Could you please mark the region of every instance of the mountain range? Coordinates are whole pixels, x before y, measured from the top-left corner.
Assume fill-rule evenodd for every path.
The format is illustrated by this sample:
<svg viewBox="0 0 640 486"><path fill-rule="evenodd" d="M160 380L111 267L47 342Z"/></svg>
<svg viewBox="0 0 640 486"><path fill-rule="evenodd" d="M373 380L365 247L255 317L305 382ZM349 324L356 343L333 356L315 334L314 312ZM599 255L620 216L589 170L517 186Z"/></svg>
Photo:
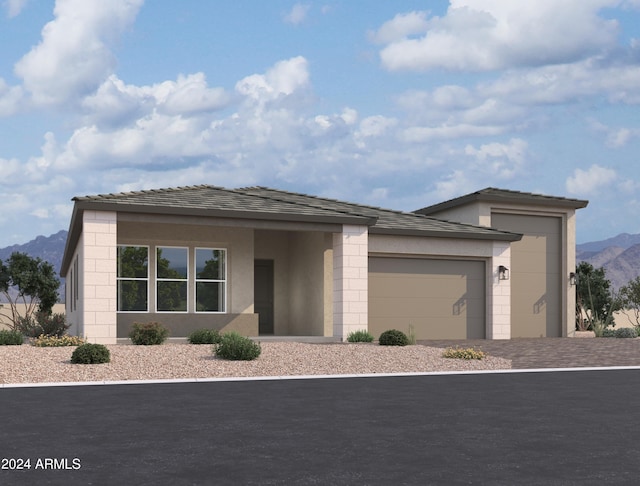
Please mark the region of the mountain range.
<svg viewBox="0 0 640 486"><path fill-rule="evenodd" d="M577 263L584 261L592 264L595 268L604 267L606 276L611 282L615 290L619 288L640 275L640 234L633 234L623 233L605 240L584 243L576 245L576 259ZM62 230L50 236L38 236L33 240L21 245L14 245L0 249L0 260L5 260L14 252L22 252L34 257L38 257L52 264L55 270L59 273L67 237L67 231ZM60 278L61 282L59 290L61 301L64 301L64 279Z"/></svg>

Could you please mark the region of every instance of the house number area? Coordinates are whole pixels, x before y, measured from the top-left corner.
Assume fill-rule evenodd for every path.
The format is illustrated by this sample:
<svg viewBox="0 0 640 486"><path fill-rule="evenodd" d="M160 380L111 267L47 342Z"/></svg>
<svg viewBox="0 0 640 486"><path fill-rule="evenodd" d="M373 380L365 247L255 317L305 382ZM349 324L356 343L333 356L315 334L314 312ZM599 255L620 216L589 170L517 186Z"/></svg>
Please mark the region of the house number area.
<svg viewBox="0 0 640 486"><path fill-rule="evenodd" d="M81 460L78 458L38 458L34 459L28 458L2 458L0 462L0 470L79 470L81 467Z"/></svg>

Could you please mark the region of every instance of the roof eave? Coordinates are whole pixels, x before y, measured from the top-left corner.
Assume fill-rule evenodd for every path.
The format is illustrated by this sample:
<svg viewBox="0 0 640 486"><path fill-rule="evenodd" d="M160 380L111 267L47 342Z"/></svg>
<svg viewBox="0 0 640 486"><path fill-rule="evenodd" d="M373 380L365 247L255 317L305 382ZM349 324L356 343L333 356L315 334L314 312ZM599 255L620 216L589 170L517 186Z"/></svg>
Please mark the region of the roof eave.
<svg viewBox="0 0 640 486"><path fill-rule="evenodd" d="M400 236L415 236L424 237L445 238L483 240L498 241L507 241L511 242L521 240L523 236L522 234L497 231L494 233L483 233L428 230L407 229L393 228L380 228L375 226L369 229L369 234L382 234Z"/></svg>

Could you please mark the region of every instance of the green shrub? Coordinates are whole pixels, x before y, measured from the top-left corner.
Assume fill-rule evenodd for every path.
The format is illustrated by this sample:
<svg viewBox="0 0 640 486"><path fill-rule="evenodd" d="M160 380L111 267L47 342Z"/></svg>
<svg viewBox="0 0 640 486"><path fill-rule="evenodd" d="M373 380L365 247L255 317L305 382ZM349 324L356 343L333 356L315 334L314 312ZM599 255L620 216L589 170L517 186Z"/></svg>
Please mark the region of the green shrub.
<svg viewBox="0 0 640 486"><path fill-rule="evenodd" d="M0 330L0 345L19 345L23 344L23 339L24 339L23 335L20 331L14 330Z"/></svg>
<svg viewBox="0 0 640 486"><path fill-rule="evenodd" d="M78 364L98 364L110 362L110 353L107 347L100 344L84 343L76 348L73 352L71 358L71 363Z"/></svg>
<svg viewBox="0 0 640 486"><path fill-rule="evenodd" d="M42 335L59 337L64 335L70 326L66 322L65 314L61 313L49 314L42 312L37 312L34 317L18 317L16 329L26 336L35 338Z"/></svg>
<svg viewBox="0 0 640 486"><path fill-rule="evenodd" d="M409 340L406 334L401 331L395 329L391 329L384 332L380 335L379 340L379 345L400 346L405 346L409 344Z"/></svg>
<svg viewBox="0 0 640 486"><path fill-rule="evenodd" d="M602 333L601 337L608 338L615 337L615 331L617 330L613 329L605 328L602 332Z"/></svg>
<svg viewBox="0 0 640 486"><path fill-rule="evenodd" d="M224 333L221 337L219 344L214 344L213 349L216 355L221 358L229 360L254 360L260 355L261 351L260 344L255 342L248 338L232 331L233 332Z"/></svg>
<svg viewBox="0 0 640 486"><path fill-rule="evenodd" d="M169 335L169 331L161 324L157 322L150 322L148 323L134 323L131 332L129 333L129 337L134 344L139 345L158 345L163 343Z"/></svg>
<svg viewBox="0 0 640 486"><path fill-rule="evenodd" d="M86 342L83 338L76 336L72 336L66 335L58 337L56 336L52 336L40 335L31 342L32 345L38 347L50 347L73 346L78 346L83 344Z"/></svg>
<svg viewBox="0 0 640 486"><path fill-rule="evenodd" d="M347 337L347 341L352 343L361 342L372 342L375 337L366 330L358 330L349 333Z"/></svg>
<svg viewBox="0 0 640 486"><path fill-rule="evenodd" d="M188 337L189 343L194 344L217 344L221 341L221 336L218 330L212 329L200 329L191 333Z"/></svg>
<svg viewBox="0 0 640 486"><path fill-rule="evenodd" d="M635 328L620 328L615 330L615 332L614 337L619 338L636 338L638 337L638 333Z"/></svg>
<svg viewBox="0 0 640 486"><path fill-rule="evenodd" d="M486 353L480 350L477 350L472 347L468 348L451 347L446 349L443 353L443 357L445 358L462 359L469 360L473 359L480 360L486 357Z"/></svg>

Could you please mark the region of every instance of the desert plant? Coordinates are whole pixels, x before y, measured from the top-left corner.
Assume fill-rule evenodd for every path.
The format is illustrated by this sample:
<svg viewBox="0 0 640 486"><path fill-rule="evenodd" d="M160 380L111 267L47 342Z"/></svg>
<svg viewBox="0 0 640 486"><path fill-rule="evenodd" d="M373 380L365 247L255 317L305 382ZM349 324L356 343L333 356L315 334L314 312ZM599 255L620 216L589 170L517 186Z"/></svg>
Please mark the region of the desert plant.
<svg viewBox="0 0 640 486"><path fill-rule="evenodd" d="M383 332L379 338L379 345L400 346L405 346L409 344L409 340L407 336L401 331L395 329L391 329Z"/></svg>
<svg viewBox="0 0 640 486"><path fill-rule="evenodd" d="M416 340L415 329L413 325L409 323L407 336L408 338L408 344L410 345L414 345L416 344Z"/></svg>
<svg viewBox="0 0 640 486"><path fill-rule="evenodd" d="M614 337L619 338L636 338L638 337L638 333L636 329L634 328L620 328L615 330L615 332Z"/></svg>
<svg viewBox="0 0 640 486"><path fill-rule="evenodd" d="M86 342L83 338L76 336L72 336L66 335L58 337L59 336L53 336L41 335L31 341L31 345L38 347L50 347L73 346L78 346L83 344Z"/></svg>
<svg viewBox="0 0 640 486"><path fill-rule="evenodd" d="M606 328L602 331L602 335L599 337L608 338L615 337L615 334L616 330L610 328Z"/></svg>
<svg viewBox="0 0 640 486"><path fill-rule="evenodd" d="M243 336L236 332L233 331L223 334L219 343L213 345L213 350L218 357L229 360L254 360L261 354L261 348L260 344L253 341L247 337Z"/></svg>
<svg viewBox="0 0 640 486"><path fill-rule="evenodd" d="M139 345L158 345L163 343L169 335L169 331L161 323L155 322L149 322L147 323L133 323L131 332L129 333L129 337L134 344Z"/></svg>
<svg viewBox="0 0 640 486"><path fill-rule="evenodd" d="M110 353L107 347L101 344L85 343L76 348L73 352L71 358L71 363L76 364L98 364L110 362Z"/></svg>
<svg viewBox="0 0 640 486"><path fill-rule="evenodd" d="M347 336L347 341L352 343L363 342L372 342L375 337L366 330L361 329L356 331L350 332Z"/></svg>
<svg viewBox="0 0 640 486"><path fill-rule="evenodd" d="M218 330L212 329L200 329L192 332L188 337L189 343L194 344L216 344L220 342L221 336Z"/></svg>
<svg viewBox="0 0 640 486"><path fill-rule="evenodd" d="M15 329L19 331L27 337L37 337L41 335L61 337L67 331L70 326L66 324L66 317L63 313L48 314L44 312L38 312L29 316L20 316L16 318Z"/></svg>
<svg viewBox="0 0 640 486"><path fill-rule="evenodd" d="M23 344L23 340L24 338L22 333L18 331L14 330L0 330L0 345L19 345Z"/></svg>
<svg viewBox="0 0 640 486"><path fill-rule="evenodd" d="M462 359L469 360L473 359L480 360L486 357L486 353L480 350L477 350L472 347L466 348L454 347L450 347L445 349L442 356L445 358Z"/></svg>

